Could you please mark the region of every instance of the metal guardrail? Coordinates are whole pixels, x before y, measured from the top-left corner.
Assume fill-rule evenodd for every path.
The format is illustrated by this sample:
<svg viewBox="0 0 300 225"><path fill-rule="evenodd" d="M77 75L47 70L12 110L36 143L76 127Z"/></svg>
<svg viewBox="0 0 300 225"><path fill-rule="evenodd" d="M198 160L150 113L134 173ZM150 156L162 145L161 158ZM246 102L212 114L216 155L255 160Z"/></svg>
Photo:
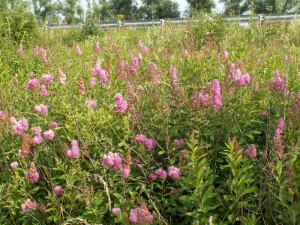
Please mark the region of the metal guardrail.
<svg viewBox="0 0 300 225"><path fill-rule="evenodd" d="M141 28L145 27L158 26L164 26L165 24L186 25L187 25L189 20L187 19L176 19L166 20L159 19L161 20L146 20L126 22L122 22L122 23L118 21L114 22L104 22L99 24L99 26L103 29L107 29L125 27ZM263 16L260 14L256 17L246 16L235 18L225 18L228 22L232 21L241 24L248 24L252 21L254 22L258 22L259 24L263 23L274 22L289 22L293 19L296 18L300 18L300 15L295 14L277 15L271 15ZM74 26L68 25L48 25L44 26L45 30L54 29L68 29L73 27L77 28L81 28L85 25L83 24L79 24ZM193 22L197 22L200 20L193 20ZM207 17L207 21L208 20L212 18Z"/></svg>

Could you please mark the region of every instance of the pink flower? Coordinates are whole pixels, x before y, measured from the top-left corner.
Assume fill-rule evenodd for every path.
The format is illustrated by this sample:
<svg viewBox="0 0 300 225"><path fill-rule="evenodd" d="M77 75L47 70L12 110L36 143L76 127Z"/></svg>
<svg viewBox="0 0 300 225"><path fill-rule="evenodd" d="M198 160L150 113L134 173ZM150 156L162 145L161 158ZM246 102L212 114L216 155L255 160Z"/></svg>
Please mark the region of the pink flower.
<svg viewBox="0 0 300 225"><path fill-rule="evenodd" d="M100 43L96 42L95 51L99 54L101 49L100 48L99 44Z"/></svg>
<svg viewBox="0 0 300 225"><path fill-rule="evenodd" d="M42 85L41 88L41 95L47 97L49 96L49 93L48 93L45 85Z"/></svg>
<svg viewBox="0 0 300 225"><path fill-rule="evenodd" d="M276 72L274 74L274 78L270 80L269 84L270 88L270 90L280 91L284 90L285 86L285 82L284 78L280 77L280 75L277 69Z"/></svg>
<svg viewBox="0 0 300 225"><path fill-rule="evenodd" d="M20 43L18 51L16 51L20 54L24 53L23 52L23 45L21 44Z"/></svg>
<svg viewBox="0 0 300 225"><path fill-rule="evenodd" d="M37 106L34 106L34 111L41 114L41 115L45 115L48 111L48 107L45 105L41 104Z"/></svg>
<svg viewBox="0 0 300 225"><path fill-rule="evenodd" d="M176 71L176 69L172 64L170 68L171 78L171 84L173 88L176 88L178 85L178 81Z"/></svg>
<svg viewBox="0 0 300 225"><path fill-rule="evenodd" d="M134 73L135 72L136 72L140 61L139 60L138 58L134 57L132 57L132 65L130 67L130 71Z"/></svg>
<svg viewBox="0 0 300 225"><path fill-rule="evenodd" d="M98 60L96 64L96 66L97 67L93 68L92 69L93 76L100 76L101 80L101 82L105 84L106 83L108 82L108 79L105 71L103 69L102 71L100 60Z"/></svg>
<svg viewBox="0 0 300 225"><path fill-rule="evenodd" d="M257 153L257 150L253 144L249 147L249 148L244 151L244 154L251 158L255 158Z"/></svg>
<svg viewBox="0 0 300 225"><path fill-rule="evenodd" d="M97 100L92 100L88 99L90 100L86 100L86 105L93 109L95 109L97 106Z"/></svg>
<svg viewBox="0 0 300 225"><path fill-rule="evenodd" d="M52 74L48 73L49 74L43 74L42 76L42 80L45 85L47 85L53 83L53 78Z"/></svg>
<svg viewBox="0 0 300 225"><path fill-rule="evenodd" d="M61 187L62 186L55 186L53 189L53 191L56 197L58 197L62 196L63 190Z"/></svg>
<svg viewBox="0 0 300 225"><path fill-rule="evenodd" d="M181 174L181 170L178 168L174 166L170 166L168 169L168 175L174 180L175 180L179 179Z"/></svg>
<svg viewBox="0 0 300 225"><path fill-rule="evenodd" d="M37 44L34 49L34 51L33 56L35 57L39 56L38 55L39 50L38 52L39 48Z"/></svg>
<svg viewBox="0 0 300 225"><path fill-rule="evenodd" d="M59 83L61 84L65 84L66 80L66 76L60 68L58 68Z"/></svg>
<svg viewBox="0 0 300 225"><path fill-rule="evenodd" d="M47 50L43 48L40 49L42 60L43 63L47 64L48 60L47 62Z"/></svg>
<svg viewBox="0 0 300 225"><path fill-rule="evenodd" d="M82 53L80 47L77 45L76 48L77 54L80 58L82 55Z"/></svg>
<svg viewBox="0 0 300 225"><path fill-rule="evenodd" d="M49 130L44 132L44 138L47 140L53 140L53 139L55 135L53 130L49 129Z"/></svg>
<svg viewBox="0 0 300 225"><path fill-rule="evenodd" d="M41 136L42 135L36 135L35 137L34 135L33 142L34 147L35 146L40 145L43 141L43 140Z"/></svg>
<svg viewBox="0 0 300 225"><path fill-rule="evenodd" d="M20 135L24 133L24 131L26 131L27 130L29 125L28 126L28 121L25 119L18 121L13 117L11 118L12 128L15 134Z"/></svg>
<svg viewBox="0 0 300 225"><path fill-rule="evenodd" d="M37 206L37 203L35 202L31 202L30 198L29 200L28 198L21 206L22 212L29 212L31 210L36 210Z"/></svg>
<svg viewBox="0 0 300 225"><path fill-rule="evenodd" d="M179 139L181 140L174 140L175 145L178 147L182 147L184 144L185 143L183 139Z"/></svg>
<svg viewBox="0 0 300 225"><path fill-rule="evenodd" d="M112 211L113 214L117 216L119 215L121 211L120 208L113 208Z"/></svg>
<svg viewBox="0 0 300 225"><path fill-rule="evenodd" d="M114 106L114 111L122 114L126 113L128 105L126 100L124 100L122 95L119 93L118 95L117 93L115 97L116 101L116 102Z"/></svg>
<svg viewBox="0 0 300 225"><path fill-rule="evenodd" d="M121 173L123 178L126 179L130 176L130 169L125 167L121 168Z"/></svg>
<svg viewBox="0 0 300 225"><path fill-rule="evenodd" d="M50 125L50 128L54 129L58 127L58 124L55 122L50 122L49 127Z"/></svg>
<svg viewBox="0 0 300 225"><path fill-rule="evenodd" d="M69 158L71 158L75 159L79 158L80 154L79 145L78 147L78 142L75 140L73 140L72 143L72 147L71 149L67 149L66 154Z"/></svg>
<svg viewBox="0 0 300 225"><path fill-rule="evenodd" d="M156 181L157 177L155 174L151 174L150 173L149 178L154 181L155 179Z"/></svg>
<svg viewBox="0 0 300 225"><path fill-rule="evenodd" d="M142 134L138 134L136 135L134 140L139 143L144 143L146 139L146 136Z"/></svg>
<svg viewBox="0 0 300 225"><path fill-rule="evenodd" d="M33 90L34 91L38 89L39 87L39 81L36 79L32 79L28 81L27 84L27 89L29 90Z"/></svg>
<svg viewBox="0 0 300 225"><path fill-rule="evenodd" d="M93 88L95 86L97 81L95 77L92 77L90 81L90 84Z"/></svg>
<svg viewBox="0 0 300 225"><path fill-rule="evenodd" d="M163 179L165 179L167 176L167 172L161 168L157 170L155 171L157 172L155 172L158 178Z"/></svg>
<svg viewBox="0 0 300 225"><path fill-rule="evenodd" d="M33 127L31 130L34 135L41 135L42 129L39 127Z"/></svg>
<svg viewBox="0 0 300 225"><path fill-rule="evenodd" d="M140 50L143 49L143 44L141 40L138 41L138 46Z"/></svg>
<svg viewBox="0 0 300 225"><path fill-rule="evenodd" d="M32 162L31 161L30 168L26 173L26 176L25 176L28 181L33 182L37 182L39 179L39 174L36 169L35 164Z"/></svg>
<svg viewBox="0 0 300 225"><path fill-rule="evenodd" d="M131 209L130 212L130 218L129 218L132 223L137 224L139 223L138 209L136 207L135 209Z"/></svg>
<svg viewBox="0 0 300 225"><path fill-rule="evenodd" d="M12 169L16 169L18 166L18 162L12 162L10 165L10 166Z"/></svg>
<svg viewBox="0 0 300 225"><path fill-rule="evenodd" d="M155 141L152 139L147 139L145 143L145 145L148 151L149 149L149 151L153 149L154 149L155 145Z"/></svg>
<svg viewBox="0 0 300 225"><path fill-rule="evenodd" d="M118 170L120 168L122 161L121 157L116 153L109 152L108 155L104 155L103 157L102 164L106 167L114 166L113 167L114 170Z"/></svg>
<svg viewBox="0 0 300 225"><path fill-rule="evenodd" d="M39 209L40 213L44 214L46 210L46 207L44 205L40 205Z"/></svg>
<svg viewBox="0 0 300 225"><path fill-rule="evenodd" d="M216 112L218 110L221 108L222 108L222 97L221 97L219 81L216 79L215 79L212 85L212 95L211 104Z"/></svg>

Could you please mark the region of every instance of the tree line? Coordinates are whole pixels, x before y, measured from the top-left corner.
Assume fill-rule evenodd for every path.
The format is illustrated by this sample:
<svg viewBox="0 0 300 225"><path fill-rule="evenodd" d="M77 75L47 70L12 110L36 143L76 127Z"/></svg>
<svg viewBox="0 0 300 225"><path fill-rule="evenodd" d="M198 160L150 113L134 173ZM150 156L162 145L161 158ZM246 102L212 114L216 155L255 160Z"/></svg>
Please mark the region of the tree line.
<svg viewBox="0 0 300 225"><path fill-rule="evenodd" d="M178 3L171 0L141 0L141 4L138 4L137 0L1 0L0 4L0 8L2 12L2 19L13 12L24 13L25 8L27 13L32 13L36 21L41 24L50 23L64 23L69 24L82 22L86 19L92 18L97 21L113 21L117 20L117 15L124 15L125 20L160 19L186 17L190 17L196 15L200 12L204 12L211 13L216 7L214 0L182 0L188 2L188 7L183 15L180 14ZM219 0L224 6L224 15L229 16L236 16L241 15L246 12L251 12L256 14L261 13L285 13L289 11L299 11L300 0Z"/></svg>

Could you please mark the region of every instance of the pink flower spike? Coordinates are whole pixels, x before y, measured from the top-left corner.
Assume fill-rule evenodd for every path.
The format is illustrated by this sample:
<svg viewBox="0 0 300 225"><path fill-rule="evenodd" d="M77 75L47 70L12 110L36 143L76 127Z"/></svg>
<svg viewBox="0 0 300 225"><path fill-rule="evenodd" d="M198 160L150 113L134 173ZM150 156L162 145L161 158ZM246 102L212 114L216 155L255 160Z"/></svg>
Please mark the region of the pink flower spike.
<svg viewBox="0 0 300 225"><path fill-rule="evenodd" d="M95 51L99 54L101 49L99 43L100 42L96 42Z"/></svg>
<svg viewBox="0 0 300 225"><path fill-rule="evenodd" d="M36 135L35 137L34 135L33 142L34 147L35 146L40 145L43 141L43 140L41 136L42 135Z"/></svg>
<svg viewBox="0 0 300 225"><path fill-rule="evenodd" d="M72 143L72 158L76 158L75 159L79 158L80 154L79 145L78 147L78 142L75 140L73 140Z"/></svg>
<svg viewBox="0 0 300 225"><path fill-rule="evenodd" d="M42 85L41 88L41 95L47 97L49 96L49 94L47 90L45 85Z"/></svg>
<svg viewBox="0 0 300 225"><path fill-rule="evenodd" d="M184 144L185 143L183 139L179 139L181 140L174 140L175 145L178 147L182 147Z"/></svg>
<svg viewBox="0 0 300 225"><path fill-rule="evenodd" d="M77 54L80 58L82 55L82 53L80 47L77 45L76 48Z"/></svg>
<svg viewBox="0 0 300 225"><path fill-rule="evenodd" d="M94 109L97 107L97 100L86 100L86 105L91 108Z"/></svg>
<svg viewBox="0 0 300 225"><path fill-rule="evenodd" d="M20 43L18 51L16 51L20 54L24 53L23 52L23 45L21 44Z"/></svg>
<svg viewBox="0 0 300 225"><path fill-rule="evenodd" d="M122 176L125 180L126 179L130 176L130 169L128 168L122 168L121 171Z"/></svg>
<svg viewBox="0 0 300 225"><path fill-rule="evenodd" d="M44 132L44 138L47 140L53 140L53 139L55 135L53 130L49 129L49 130Z"/></svg>
<svg viewBox="0 0 300 225"><path fill-rule="evenodd" d="M45 105L41 104L37 106L34 106L34 111L41 114L41 115L45 115L48 111L48 107Z"/></svg>
<svg viewBox="0 0 300 225"><path fill-rule="evenodd" d="M37 44L34 49L34 51L33 56L36 57L37 57L39 52L39 48Z"/></svg>
<svg viewBox="0 0 300 225"><path fill-rule="evenodd" d="M16 169L19 165L18 166L18 162L12 162L10 165L10 166L12 169Z"/></svg>
<svg viewBox="0 0 300 225"><path fill-rule="evenodd" d="M127 110L128 104L126 100L124 100L122 94L118 93L118 95L117 93L115 97L116 101L116 102L114 106L114 111L119 113L121 114L125 114Z"/></svg>

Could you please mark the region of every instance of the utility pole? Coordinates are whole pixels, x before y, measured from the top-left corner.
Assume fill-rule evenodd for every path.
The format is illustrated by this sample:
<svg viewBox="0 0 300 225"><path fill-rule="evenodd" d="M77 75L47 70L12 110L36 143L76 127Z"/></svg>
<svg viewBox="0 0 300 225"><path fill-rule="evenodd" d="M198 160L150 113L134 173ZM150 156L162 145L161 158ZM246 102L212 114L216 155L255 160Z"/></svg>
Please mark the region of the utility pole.
<svg viewBox="0 0 300 225"><path fill-rule="evenodd" d="M86 21L86 0L83 0L83 18L85 24Z"/></svg>

